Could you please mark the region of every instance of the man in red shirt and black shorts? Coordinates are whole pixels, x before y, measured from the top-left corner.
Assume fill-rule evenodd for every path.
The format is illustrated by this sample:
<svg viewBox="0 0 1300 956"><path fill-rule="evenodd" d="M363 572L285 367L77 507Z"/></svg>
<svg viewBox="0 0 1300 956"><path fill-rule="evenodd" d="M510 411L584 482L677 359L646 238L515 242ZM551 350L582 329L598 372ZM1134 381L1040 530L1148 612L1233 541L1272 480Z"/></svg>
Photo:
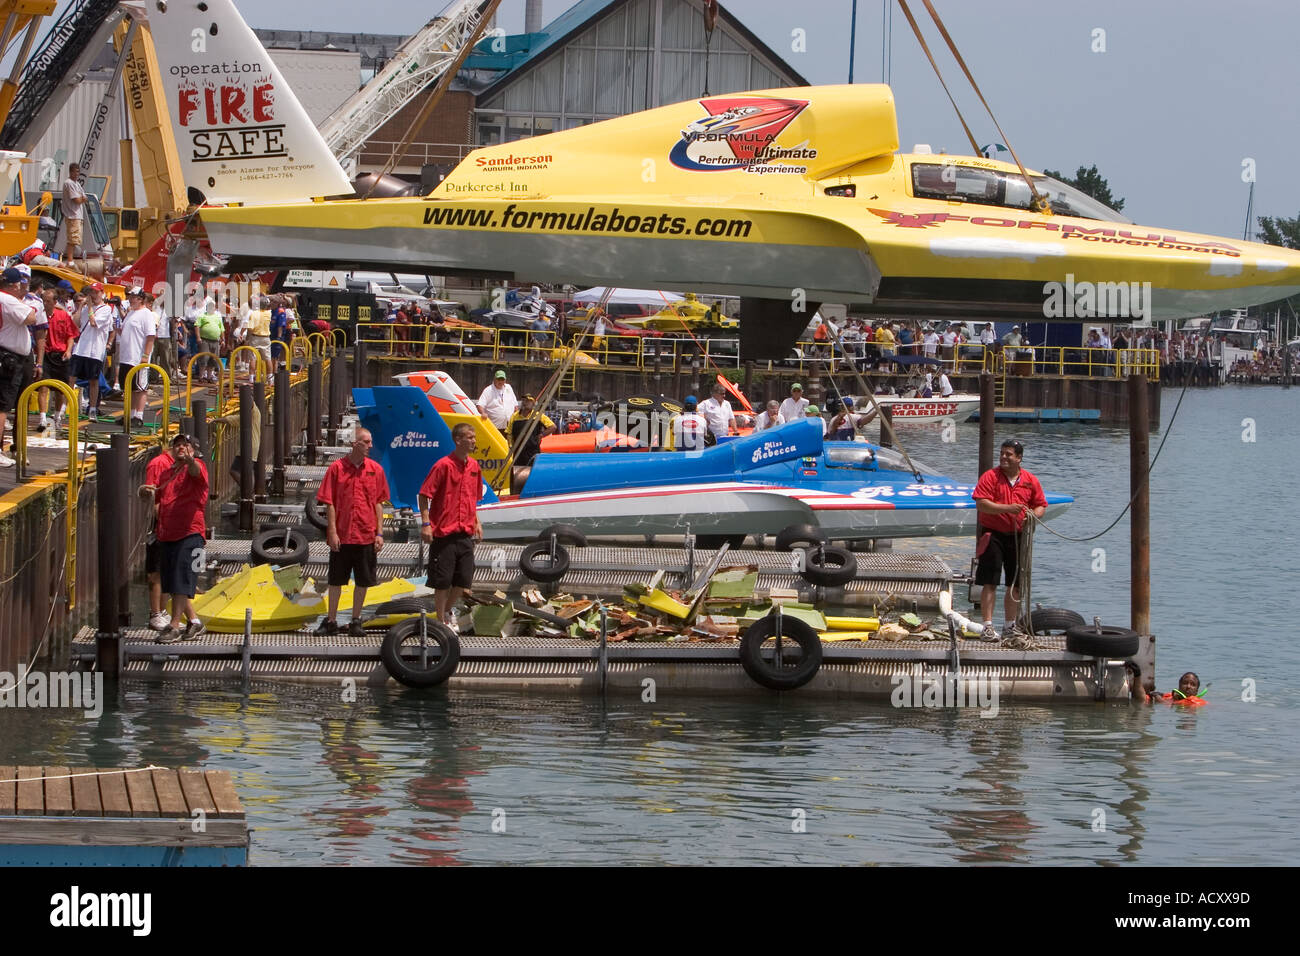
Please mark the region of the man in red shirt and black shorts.
<svg viewBox="0 0 1300 956"><path fill-rule="evenodd" d="M192 600L196 593L198 575L202 569L206 529L205 510L209 489L209 480L205 465L195 455L194 441L187 434L177 434L171 442L170 465L156 472L146 472L156 483L153 493L157 508L156 533L162 590L172 596L172 613L169 625L157 639L158 644L196 638L205 628L194 611ZM178 630L180 622L185 622L184 631Z"/></svg>
<svg viewBox="0 0 1300 956"><path fill-rule="evenodd" d="M338 634L337 613L342 587L354 578L354 599L348 635L364 637L365 631L361 619L366 589L378 585L377 554L384 544L381 530L383 502L389 500L390 492L382 466L367 455L373 444L371 432L359 427L349 455L335 461L328 467L317 495L317 500L327 506L327 524L326 538L330 548L328 614L317 630L318 635Z"/></svg>
<svg viewBox="0 0 1300 956"><path fill-rule="evenodd" d="M481 472L477 461L470 456L477 446L474 425L462 422L452 428L453 451L435 463L419 491L422 520L422 538L431 543L427 584L435 589L435 609L441 622L458 632L458 624L453 609L463 591L472 587L475 564L474 541L482 539L482 527L477 515L477 503L482 493Z"/></svg>
<svg viewBox="0 0 1300 956"><path fill-rule="evenodd" d="M1030 510L1039 518L1044 514L1047 504L1041 485L1035 476L1020 467L1023 454L1023 445L1014 439L1002 442L998 467L989 470L981 476L972 494L977 503L980 527L977 549L978 561L975 583L982 585L981 602L984 624L981 640L996 641L999 637L992 624L1000 573L1003 577L1007 588L1004 597L1005 634L1015 632L1019 608L1019 595L1017 587L1019 538Z"/></svg>

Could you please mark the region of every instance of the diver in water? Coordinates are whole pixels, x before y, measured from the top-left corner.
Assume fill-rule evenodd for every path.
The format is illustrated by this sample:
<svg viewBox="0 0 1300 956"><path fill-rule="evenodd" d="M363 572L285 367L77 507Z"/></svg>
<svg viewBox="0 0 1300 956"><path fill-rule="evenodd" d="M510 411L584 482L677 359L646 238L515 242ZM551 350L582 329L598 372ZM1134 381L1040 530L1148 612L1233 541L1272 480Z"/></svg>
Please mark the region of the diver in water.
<svg viewBox="0 0 1300 956"><path fill-rule="evenodd" d="M1207 702L1201 692L1201 685L1198 675L1193 672L1188 672L1180 677L1177 689L1164 694L1157 693L1147 698L1151 702L1160 701L1176 705L1184 705L1199 706Z"/></svg>

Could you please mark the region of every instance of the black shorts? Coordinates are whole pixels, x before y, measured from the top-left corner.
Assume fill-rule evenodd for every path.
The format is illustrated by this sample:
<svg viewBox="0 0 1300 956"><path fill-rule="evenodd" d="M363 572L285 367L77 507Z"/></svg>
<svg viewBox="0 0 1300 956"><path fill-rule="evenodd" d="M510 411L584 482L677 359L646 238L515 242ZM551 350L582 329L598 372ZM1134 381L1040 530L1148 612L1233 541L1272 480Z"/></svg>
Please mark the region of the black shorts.
<svg viewBox="0 0 1300 956"><path fill-rule="evenodd" d="M124 393L127 389L127 380L138 367L141 375L133 381L131 387L136 391L143 391L147 390L148 377L150 370L136 365L129 366L119 363L117 371L117 385Z"/></svg>
<svg viewBox="0 0 1300 956"><path fill-rule="evenodd" d="M161 582L163 593L174 595L184 595L192 598L196 595L198 575L202 568L201 552L204 548L205 540L203 535L193 534L174 542L160 542Z"/></svg>
<svg viewBox="0 0 1300 956"><path fill-rule="evenodd" d="M68 362L60 355L51 355L47 353L44 359L42 370L42 380L52 380L67 383L69 378L69 369Z"/></svg>
<svg viewBox="0 0 1300 956"><path fill-rule="evenodd" d="M32 360L30 356L22 356L5 349L0 349L0 410L7 411L13 410L24 386L24 379L31 374Z"/></svg>
<svg viewBox="0 0 1300 956"><path fill-rule="evenodd" d="M90 358L74 354L71 359L70 369L73 377L78 380L83 380L89 383L97 383L103 370L103 360Z"/></svg>
<svg viewBox="0 0 1300 956"><path fill-rule="evenodd" d="M475 565L474 544L471 535L461 532L445 537L433 539L430 545L427 585L437 590L446 590L452 587L472 588Z"/></svg>
<svg viewBox="0 0 1300 956"><path fill-rule="evenodd" d="M1017 536L1011 533L991 531L988 545L979 557L974 583L981 585L998 585L1000 575L1004 575L1004 583L1009 587L1014 582L1018 568L1017 562L1018 558Z"/></svg>
<svg viewBox="0 0 1300 956"><path fill-rule="evenodd" d="M355 587L366 588L375 586L379 583L377 571L377 553L373 543L361 544L351 544L341 543L338 552L331 551L329 563L328 583L330 587L343 587L355 575Z"/></svg>
<svg viewBox="0 0 1300 956"><path fill-rule="evenodd" d="M146 573L161 573L162 565L162 553L163 545L154 538L152 532L146 545L145 560L145 567Z"/></svg>

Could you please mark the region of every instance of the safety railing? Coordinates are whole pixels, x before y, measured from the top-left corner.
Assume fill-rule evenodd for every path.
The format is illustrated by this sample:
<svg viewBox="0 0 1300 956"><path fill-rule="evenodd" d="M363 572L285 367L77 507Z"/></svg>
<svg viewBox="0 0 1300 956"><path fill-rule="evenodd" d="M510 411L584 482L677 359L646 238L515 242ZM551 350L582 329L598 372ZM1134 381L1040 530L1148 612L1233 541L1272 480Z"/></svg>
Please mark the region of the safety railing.
<svg viewBox="0 0 1300 956"><path fill-rule="evenodd" d="M217 402L217 415L224 414L226 398L224 369L218 356L211 353L199 352L191 356L187 364L186 375L185 415L189 416L192 412L193 374L195 364L205 358L216 368Z"/></svg>
<svg viewBox="0 0 1300 956"><path fill-rule="evenodd" d="M322 332L311 332L306 337L308 344L312 346L312 350L311 354L315 357L324 358L327 352L331 350L331 337Z"/></svg>
<svg viewBox="0 0 1300 956"><path fill-rule="evenodd" d="M228 357L228 390L232 400L236 393L235 378L237 367L236 357L243 352L250 352L257 360L256 372L253 373L253 381L265 382L268 380L266 359L256 347L249 345L240 345L232 349Z"/></svg>
<svg viewBox="0 0 1300 956"><path fill-rule="evenodd" d="M153 369L160 375L163 385L163 400L161 404L162 421L160 434L163 441L168 438L170 423L170 405L171 383L170 375L159 365L152 363L141 363L132 367L130 377L134 377L143 370ZM129 435L130 425L131 411L128 407L124 407L124 423ZM129 407L131 391L128 387L125 400Z"/></svg>
<svg viewBox="0 0 1300 956"><path fill-rule="evenodd" d="M17 477L19 481L27 480L28 420L32 398L43 388L53 387L64 395L69 414L68 451L68 465L65 479L67 499L65 523L65 583L70 608L75 607L77 506L80 483L78 452L80 421L79 394L73 387L57 380L42 380L27 387L17 400L15 418L15 452Z"/></svg>

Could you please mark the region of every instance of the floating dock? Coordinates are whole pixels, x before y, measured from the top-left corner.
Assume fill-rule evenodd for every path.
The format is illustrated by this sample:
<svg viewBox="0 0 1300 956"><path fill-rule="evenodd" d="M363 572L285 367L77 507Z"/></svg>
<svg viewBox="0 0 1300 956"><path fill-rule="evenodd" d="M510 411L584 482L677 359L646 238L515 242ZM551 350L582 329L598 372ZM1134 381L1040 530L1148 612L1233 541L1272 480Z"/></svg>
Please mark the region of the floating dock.
<svg viewBox="0 0 1300 956"><path fill-rule="evenodd" d="M0 766L0 866L246 866L249 840L245 814L228 771L162 768L112 769L24 766Z"/></svg>
<svg viewBox="0 0 1300 956"><path fill-rule="evenodd" d="M1020 423L1029 422L1076 422L1099 423L1101 419L1101 409L1051 408L1017 407L1004 407L995 409L994 422ZM980 421L979 411L976 411L968 420L974 422Z"/></svg>

